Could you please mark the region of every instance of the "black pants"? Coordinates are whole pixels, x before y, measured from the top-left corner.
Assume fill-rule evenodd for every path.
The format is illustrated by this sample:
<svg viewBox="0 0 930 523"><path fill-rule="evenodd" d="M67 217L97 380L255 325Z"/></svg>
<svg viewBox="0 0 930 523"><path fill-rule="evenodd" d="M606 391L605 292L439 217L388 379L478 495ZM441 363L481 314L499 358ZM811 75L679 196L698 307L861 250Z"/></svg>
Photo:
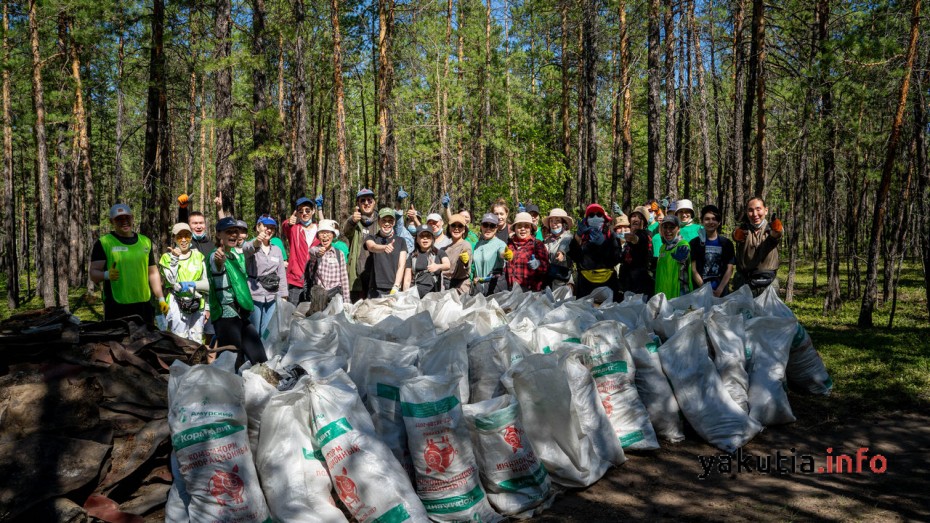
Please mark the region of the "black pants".
<svg viewBox="0 0 930 523"><path fill-rule="evenodd" d="M230 318L222 318L213 320L216 337L219 346L234 346L254 364L267 361L265 351L259 334L248 318L232 317Z"/></svg>
<svg viewBox="0 0 930 523"><path fill-rule="evenodd" d="M104 320L112 320L137 315L141 317L146 325L155 326L154 317L154 310L150 302L143 302L128 304L123 304L107 301L104 305Z"/></svg>

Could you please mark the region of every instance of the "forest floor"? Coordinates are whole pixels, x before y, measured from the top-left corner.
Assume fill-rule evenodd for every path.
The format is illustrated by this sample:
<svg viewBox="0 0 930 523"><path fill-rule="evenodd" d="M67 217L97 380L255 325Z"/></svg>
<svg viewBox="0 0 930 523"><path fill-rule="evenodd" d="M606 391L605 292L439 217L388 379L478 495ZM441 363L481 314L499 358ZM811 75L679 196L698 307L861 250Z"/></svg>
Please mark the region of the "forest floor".
<svg viewBox="0 0 930 523"><path fill-rule="evenodd" d="M875 329L856 328L859 300L848 302L836 315L822 315L822 293L812 292L812 264L799 268L796 300L790 305L810 335L834 379L834 391L828 398L788 394L797 422L788 425L768 427L743 448L744 469L740 470L734 459L730 473L714 467L707 473L701 463L721 454L689 429L685 441L675 444L664 442L661 449L653 452L628 452L626 463L609 471L605 477L587 489L569 491L559 495L552 507L534 521L609 522L646 519L756 521L812 520L835 521L930 521L930 505L925 497L930 490L930 332L922 272L918 266L906 266L902 273L893 329L887 329L891 303L881 304L874 313ZM827 456L850 455L855 467L857 450L865 447L862 473L816 473L820 467L827 468ZM71 295L72 311L85 322L102 319L100 300L78 291ZM869 461L880 454L888 463L883 474L869 471ZM760 458L764 464L767 456L772 462L772 473L756 471ZM788 472L780 475L775 469L778 454ZM814 460L813 473L802 467L809 456ZM35 298L21 309L41 307ZM9 311L0 309L0 319L9 315ZM744 471L747 460L754 471Z"/></svg>

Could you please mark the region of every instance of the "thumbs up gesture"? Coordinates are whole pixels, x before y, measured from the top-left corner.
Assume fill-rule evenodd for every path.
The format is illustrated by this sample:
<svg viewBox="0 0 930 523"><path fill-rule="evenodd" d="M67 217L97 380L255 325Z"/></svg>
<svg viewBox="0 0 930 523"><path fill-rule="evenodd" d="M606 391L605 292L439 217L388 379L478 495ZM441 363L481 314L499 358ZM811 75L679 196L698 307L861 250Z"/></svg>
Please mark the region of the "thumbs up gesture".
<svg viewBox="0 0 930 523"><path fill-rule="evenodd" d="M361 219L361 215L360 210L358 206L356 206L354 211L352 215L351 216L352 220L355 224L362 220Z"/></svg>
<svg viewBox="0 0 930 523"><path fill-rule="evenodd" d="M288 223L291 225L295 225L297 222L296 210L292 214L288 219Z"/></svg>
<svg viewBox="0 0 930 523"><path fill-rule="evenodd" d="M214 200L214 203L217 207L222 208L223 202L222 193L218 191L217 196Z"/></svg>
<svg viewBox="0 0 930 523"><path fill-rule="evenodd" d="M111 281L118 281L120 277L120 272L116 265L115 261L110 269L107 273L108 279Z"/></svg>
<svg viewBox="0 0 930 523"><path fill-rule="evenodd" d="M225 247L221 244L215 251L213 257L214 265L219 266L225 264L226 258Z"/></svg>

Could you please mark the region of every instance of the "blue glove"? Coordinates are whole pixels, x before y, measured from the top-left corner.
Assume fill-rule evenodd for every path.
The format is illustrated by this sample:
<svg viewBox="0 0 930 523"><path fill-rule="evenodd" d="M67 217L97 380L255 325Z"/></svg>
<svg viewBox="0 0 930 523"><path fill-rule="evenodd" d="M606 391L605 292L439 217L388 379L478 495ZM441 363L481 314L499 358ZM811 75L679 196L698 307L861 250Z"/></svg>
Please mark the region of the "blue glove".
<svg viewBox="0 0 930 523"><path fill-rule="evenodd" d="M527 264L530 269L533 270L537 270L540 266L540 260L536 259L535 255L531 255L531 259L530 260Z"/></svg>
<svg viewBox="0 0 930 523"><path fill-rule="evenodd" d="M673 259L680 263L684 263L688 259L690 252L689 247L684 245L679 245L672 254Z"/></svg>
<svg viewBox="0 0 930 523"><path fill-rule="evenodd" d="M441 199L442 206L448 208L451 202L451 197L450 199L449 193L444 194Z"/></svg>
<svg viewBox="0 0 930 523"><path fill-rule="evenodd" d="M196 290L196 286L195 282L192 282L189 281L185 282L180 282L179 284L181 288L179 291L183 293L192 292Z"/></svg>
<svg viewBox="0 0 930 523"><path fill-rule="evenodd" d="M619 216L624 214L620 206L615 202L613 202L612 205L611 209L613 213L616 216L614 217Z"/></svg>
<svg viewBox="0 0 930 523"><path fill-rule="evenodd" d="M397 195L397 199L399 200L403 200L409 198L409 194L404 190L402 186L398 189Z"/></svg>
<svg viewBox="0 0 930 523"><path fill-rule="evenodd" d="M518 202L518 212L526 212L526 208L523 202Z"/></svg>
<svg viewBox="0 0 930 523"><path fill-rule="evenodd" d="M577 229L577 236L583 236L593 228L588 225L586 218L579 222Z"/></svg>
<svg viewBox="0 0 930 523"><path fill-rule="evenodd" d="M669 207L670 203L669 199L667 197L660 200L659 204L663 209L667 209Z"/></svg>
<svg viewBox="0 0 930 523"><path fill-rule="evenodd" d="M314 203L315 203L317 208L320 209L323 207L324 199L322 195L322 193L315 198Z"/></svg>

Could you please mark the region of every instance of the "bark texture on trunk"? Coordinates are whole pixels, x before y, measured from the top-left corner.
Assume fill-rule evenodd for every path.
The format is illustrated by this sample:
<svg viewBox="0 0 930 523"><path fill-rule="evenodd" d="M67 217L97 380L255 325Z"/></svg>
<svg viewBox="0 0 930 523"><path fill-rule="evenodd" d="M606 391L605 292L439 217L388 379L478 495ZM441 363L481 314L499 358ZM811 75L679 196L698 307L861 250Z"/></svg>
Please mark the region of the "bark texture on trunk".
<svg viewBox="0 0 930 523"><path fill-rule="evenodd" d="M337 153L339 183L338 216L334 216L337 220L348 215L348 209L349 175L346 154L346 117L344 103L344 88L342 68L342 50L340 20L340 5L339 0L331 0L331 16L333 36L333 57L336 116Z"/></svg>
<svg viewBox="0 0 930 523"><path fill-rule="evenodd" d="M647 64L648 88L647 103L648 107L647 124L647 198L657 198L662 194L659 187L661 170L660 147L661 142L659 109L660 99L659 89L661 82L659 67L660 26L659 22L660 10L660 0L650 0L648 15L648 49Z"/></svg>
<svg viewBox="0 0 930 523"><path fill-rule="evenodd" d="M395 9L395 0L379 0L378 68L378 80L379 166L378 173L379 185L377 193L379 207L387 207L393 203L394 183L396 176L396 138L394 132L393 110L394 106L393 93L394 73L392 44L393 40Z"/></svg>

